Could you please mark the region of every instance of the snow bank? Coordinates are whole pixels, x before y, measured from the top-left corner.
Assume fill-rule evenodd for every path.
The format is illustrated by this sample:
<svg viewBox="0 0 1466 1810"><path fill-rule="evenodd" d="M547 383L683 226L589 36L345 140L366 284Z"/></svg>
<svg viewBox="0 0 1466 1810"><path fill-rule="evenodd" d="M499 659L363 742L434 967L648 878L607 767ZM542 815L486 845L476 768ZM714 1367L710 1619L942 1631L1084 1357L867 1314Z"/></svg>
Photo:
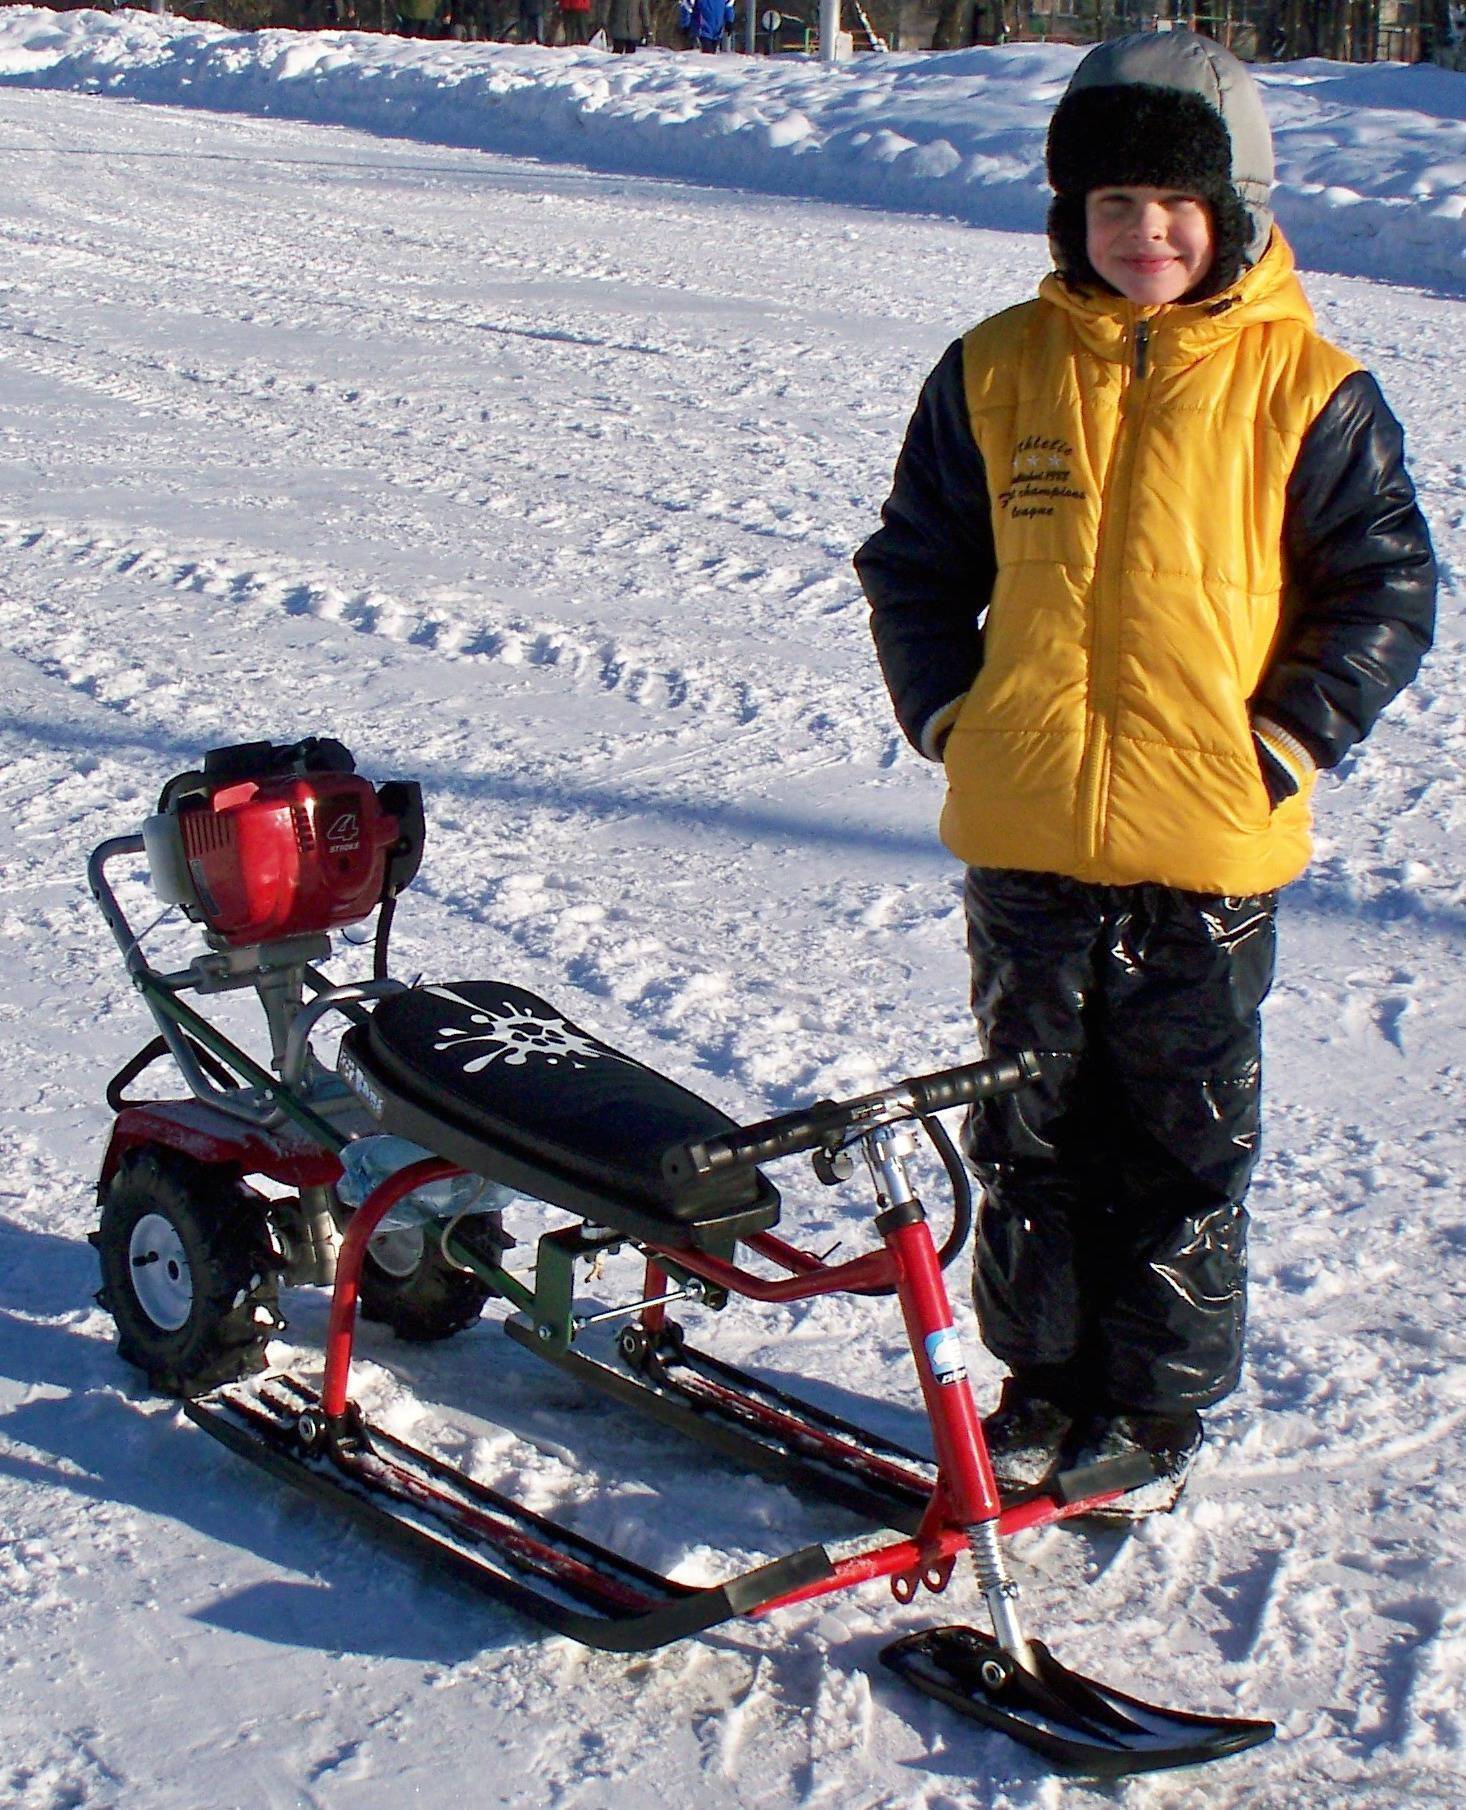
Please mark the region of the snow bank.
<svg viewBox="0 0 1466 1810"><path fill-rule="evenodd" d="M1080 53L1069 46L1025 46L922 55L869 56L831 69L804 59L701 58L657 50L617 59L596 51L409 42L360 33L240 33L169 17L7 7L0 11L0 82L348 126L396 137L569 162L598 169L951 216L978 226L1040 231L1047 201L1042 158L1046 120ZM1278 216L1307 267L1466 290L1466 76L1427 66L1350 66L1314 60L1258 70L1278 142Z"/></svg>

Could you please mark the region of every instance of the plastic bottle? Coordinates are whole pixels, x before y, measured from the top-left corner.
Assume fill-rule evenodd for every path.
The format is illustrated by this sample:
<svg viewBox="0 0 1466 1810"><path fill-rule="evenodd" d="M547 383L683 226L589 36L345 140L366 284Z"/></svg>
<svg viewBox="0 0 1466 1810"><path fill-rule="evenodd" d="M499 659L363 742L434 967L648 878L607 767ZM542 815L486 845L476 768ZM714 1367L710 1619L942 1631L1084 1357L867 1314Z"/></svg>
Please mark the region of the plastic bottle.
<svg viewBox="0 0 1466 1810"><path fill-rule="evenodd" d="M516 1197L510 1190L484 1177L467 1173L421 1186L398 1202L381 1221L384 1226L415 1226L431 1220L448 1219L464 1213L482 1214L500 1210ZM378 1134L352 1141L340 1152L343 1174L336 1188L344 1204L358 1209L379 1185L411 1164L436 1154L408 1140L391 1134Z"/></svg>

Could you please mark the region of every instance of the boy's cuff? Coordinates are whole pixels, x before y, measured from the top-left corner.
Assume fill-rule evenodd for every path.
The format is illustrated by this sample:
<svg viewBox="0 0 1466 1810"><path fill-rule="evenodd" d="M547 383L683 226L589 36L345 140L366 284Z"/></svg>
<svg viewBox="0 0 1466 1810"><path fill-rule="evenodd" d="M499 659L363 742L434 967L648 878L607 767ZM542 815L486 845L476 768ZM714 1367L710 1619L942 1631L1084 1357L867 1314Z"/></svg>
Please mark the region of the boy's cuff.
<svg viewBox="0 0 1466 1810"><path fill-rule="evenodd" d="M928 718L921 732L918 743L919 750L928 759L937 762L941 761L945 742L965 700L967 693L962 693Z"/></svg>
<svg viewBox="0 0 1466 1810"><path fill-rule="evenodd" d="M1316 771L1317 764L1308 749L1297 737L1269 718L1254 715L1251 724L1253 735L1270 758L1291 779L1293 792L1299 792Z"/></svg>

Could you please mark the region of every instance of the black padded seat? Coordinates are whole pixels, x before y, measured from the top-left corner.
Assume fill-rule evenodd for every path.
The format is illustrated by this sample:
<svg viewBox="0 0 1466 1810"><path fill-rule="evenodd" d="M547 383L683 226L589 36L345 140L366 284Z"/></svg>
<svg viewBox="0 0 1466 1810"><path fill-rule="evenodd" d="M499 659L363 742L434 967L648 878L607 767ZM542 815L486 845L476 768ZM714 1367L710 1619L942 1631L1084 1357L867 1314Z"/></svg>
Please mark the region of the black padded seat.
<svg viewBox="0 0 1466 1810"><path fill-rule="evenodd" d="M472 1171L650 1243L720 1246L776 1223L779 1195L757 1170L739 1170L683 1185L667 1181L661 1169L666 1150L736 1130L735 1122L696 1095L574 1025L543 999L507 983L478 980L426 986L391 995L378 1002L367 1025L350 1030L342 1040L338 1071L388 1131L403 1135Z"/></svg>

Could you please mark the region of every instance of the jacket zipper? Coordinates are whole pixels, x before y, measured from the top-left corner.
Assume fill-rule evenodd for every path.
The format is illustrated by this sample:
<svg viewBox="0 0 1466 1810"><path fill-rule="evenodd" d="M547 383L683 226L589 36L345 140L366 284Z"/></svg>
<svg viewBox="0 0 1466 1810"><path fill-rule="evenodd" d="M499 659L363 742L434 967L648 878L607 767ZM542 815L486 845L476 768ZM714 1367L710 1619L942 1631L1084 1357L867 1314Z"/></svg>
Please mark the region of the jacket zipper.
<svg viewBox="0 0 1466 1810"><path fill-rule="evenodd" d="M1133 475L1136 417L1144 410L1135 406L1127 381L1119 398L1116 434L1104 480L1105 505L1097 548L1089 703L1090 723L1082 759L1080 789L1086 856L1097 860L1103 838L1104 808L1111 762L1122 602L1119 575L1111 566L1123 563L1123 548L1117 562L1108 557L1114 517L1128 517L1128 497ZM1151 321L1142 317L1134 325L1132 357L1125 376L1143 382L1149 372Z"/></svg>

